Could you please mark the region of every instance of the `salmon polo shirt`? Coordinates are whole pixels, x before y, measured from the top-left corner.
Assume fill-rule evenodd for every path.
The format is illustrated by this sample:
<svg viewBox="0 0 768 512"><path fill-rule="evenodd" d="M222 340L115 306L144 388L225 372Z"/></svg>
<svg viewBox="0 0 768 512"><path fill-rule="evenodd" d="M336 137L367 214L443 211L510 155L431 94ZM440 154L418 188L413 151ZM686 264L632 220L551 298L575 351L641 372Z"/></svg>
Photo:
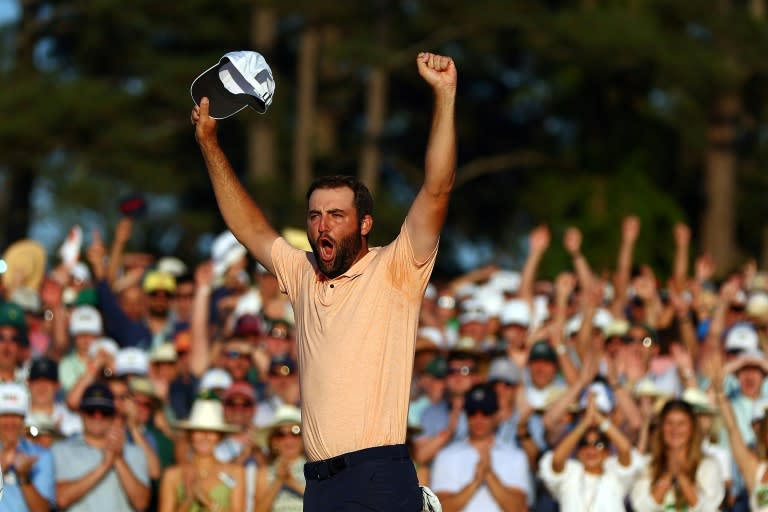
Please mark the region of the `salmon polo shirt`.
<svg viewBox="0 0 768 512"><path fill-rule="evenodd" d="M366 448L403 443L405 439L415 340L422 299L436 259L437 247L426 261L416 262L405 222L397 238L388 246L372 248L345 273L331 280L319 272L312 253L293 248L282 238L276 239L271 250L272 260L281 290L288 295L294 309L302 402L303 433L308 460L315 461Z"/></svg>

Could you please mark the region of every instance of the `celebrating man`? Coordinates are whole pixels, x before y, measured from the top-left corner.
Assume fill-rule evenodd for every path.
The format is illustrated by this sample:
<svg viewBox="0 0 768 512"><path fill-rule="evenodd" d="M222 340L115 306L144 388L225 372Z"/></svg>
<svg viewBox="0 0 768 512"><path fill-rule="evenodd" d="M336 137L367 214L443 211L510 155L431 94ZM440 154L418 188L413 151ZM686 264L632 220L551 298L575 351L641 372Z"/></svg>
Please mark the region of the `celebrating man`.
<svg viewBox="0 0 768 512"><path fill-rule="evenodd" d="M415 470L404 442L415 341L420 306L436 257L439 235L445 218L455 175L456 155L454 108L457 77L452 58L422 52L417 58L418 71L434 92L432 123L425 161L425 178L396 239L385 247L369 247L368 240L373 224L371 195L367 188L354 178L339 176L316 179L308 191L307 232L312 254L294 248L279 236L237 178L216 137L217 121L209 116L210 101L204 97L193 110L191 118L222 215L233 233L265 268L277 276L282 292L287 294L295 313L302 396L302 429L309 462L305 467L307 483L303 508L309 512L328 510L373 510L420 511L423 504Z"/></svg>

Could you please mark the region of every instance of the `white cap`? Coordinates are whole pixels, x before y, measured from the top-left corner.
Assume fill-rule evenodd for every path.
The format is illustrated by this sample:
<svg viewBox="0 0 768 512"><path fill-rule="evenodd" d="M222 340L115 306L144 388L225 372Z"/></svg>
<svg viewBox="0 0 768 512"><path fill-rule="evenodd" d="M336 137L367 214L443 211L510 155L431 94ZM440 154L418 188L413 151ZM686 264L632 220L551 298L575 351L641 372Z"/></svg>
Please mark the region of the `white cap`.
<svg viewBox="0 0 768 512"><path fill-rule="evenodd" d="M156 270L161 272L170 274L177 278L181 276L187 272L187 266L183 261L176 257L168 256L160 259L157 263Z"/></svg>
<svg viewBox="0 0 768 512"><path fill-rule="evenodd" d="M174 343L167 342L156 346L152 350L149 357L149 361L153 363L166 362L175 362L178 360L178 356Z"/></svg>
<svg viewBox="0 0 768 512"><path fill-rule="evenodd" d="M75 336L81 334L88 334L101 335L103 329L101 316L98 310L92 306L86 305L75 307L71 314L69 324L69 329L70 335Z"/></svg>
<svg viewBox="0 0 768 512"><path fill-rule="evenodd" d="M93 358L101 351L105 352L115 358L120 349L118 344L114 339L106 337L101 337L93 341L90 346L88 352L88 357Z"/></svg>
<svg viewBox="0 0 768 512"><path fill-rule="evenodd" d="M149 366L149 359L147 353L142 349L135 347L127 347L119 350L115 359L115 373L117 376L134 375L140 375L144 376L148 374Z"/></svg>
<svg viewBox="0 0 768 512"><path fill-rule="evenodd" d="M226 273L227 269L244 257L247 252L246 248L240 243L230 231L225 231L216 237L212 245L211 254L213 262L214 272L219 277Z"/></svg>
<svg viewBox="0 0 768 512"><path fill-rule="evenodd" d="M491 275L488 282L489 287L503 293L516 293L519 289L521 281L521 277L519 272L508 270L498 270Z"/></svg>
<svg viewBox="0 0 768 512"><path fill-rule="evenodd" d="M603 331L610 325L613 320L613 316L607 309L603 308L598 308L595 312L593 318L593 327L599 329Z"/></svg>
<svg viewBox="0 0 768 512"><path fill-rule="evenodd" d="M0 415L11 415L26 416L29 408L29 394L25 386L21 384L13 382L8 382L4 383L0 383Z"/></svg>
<svg viewBox="0 0 768 512"><path fill-rule="evenodd" d="M203 97L208 97L210 101L209 116L215 119L223 119L235 114L248 106L260 113L265 113L271 104L275 89L275 82L270 68L263 56L256 52L250 51L234 51L224 55L219 62L205 71L192 82L190 92L195 104L199 105L200 101Z"/></svg>
<svg viewBox="0 0 768 512"><path fill-rule="evenodd" d="M502 308L500 316L500 321L502 325L514 325L529 326L531 319L531 312L529 304L525 301L521 299L511 299L513 300L506 301Z"/></svg>
<svg viewBox="0 0 768 512"><path fill-rule="evenodd" d="M211 368L204 373L200 380L198 387L198 391L205 391L217 389L228 389L233 384L233 380L228 372L220 368Z"/></svg>
<svg viewBox="0 0 768 512"><path fill-rule="evenodd" d="M615 318L603 328L603 333L606 338L609 338L615 336L623 337L628 333L630 325L628 321L622 318Z"/></svg>
<svg viewBox="0 0 768 512"><path fill-rule="evenodd" d="M498 317L505 302L504 298L501 292L492 289L487 286L479 287L476 292L474 300L479 303L483 310L491 317Z"/></svg>
<svg viewBox="0 0 768 512"><path fill-rule="evenodd" d="M757 331L751 323L745 322L740 322L735 324L727 331L724 344L725 351L741 351L751 352L759 350L759 339Z"/></svg>

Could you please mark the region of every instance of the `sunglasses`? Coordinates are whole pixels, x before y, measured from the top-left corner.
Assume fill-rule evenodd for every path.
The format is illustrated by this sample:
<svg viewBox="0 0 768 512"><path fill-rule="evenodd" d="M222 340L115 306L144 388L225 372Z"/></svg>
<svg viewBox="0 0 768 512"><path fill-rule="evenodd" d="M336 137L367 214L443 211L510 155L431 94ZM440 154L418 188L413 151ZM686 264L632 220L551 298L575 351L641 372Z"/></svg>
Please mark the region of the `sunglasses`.
<svg viewBox="0 0 768 512"><path fill-rule="evenodd" d="M603 450L607 447L604 442L600 440L592 440L582 439L578 445L580 448L587 447L591 447L595 448L599 450Z"/></svg>
<svg viewBox="0 0 768 512"><path fill-rule="evenodd" d="M149 296L154 298L157 297L161 297L172 298L176 295L173 293L161 290L157 290L148 293Z"/></svg>
<svg viewBox="0 0 768 512"><path fill-rule="evenodd" d="M459 375L467 376L475 373L475 369L468 366L462 366L460 367L451 367L447 368L446 373L448 375L461 374Z"/></svg>
<svg viewBox="0 0 768 512"><path fill-rule="evenodd" d="M97 415L107 418L111 418L115 416L115 411L106 409L100 409L83 409L82 411L86 416L93 417Z"/></svg>
<svg viewBox="0 0 768 512"><path fill-rule="evenodd" d="M193 299L194 297L194 293L180 293L175 296L179 299Z"/></svg>
<svg viewBox="0 0 768 512"><path fill-rule="evenodd" d="M240 401L228 400L223 402L225 407L234 408L241 408L245 409L254 407L255 403L248 401Z"/></svg>
<svg viewBox="0 0 768 512"><path fill-rule="evenodd" d="M298 437L301 435L301 427L298 425L294 425L287 429L281 429L274 431L273 438Z"/></svg>

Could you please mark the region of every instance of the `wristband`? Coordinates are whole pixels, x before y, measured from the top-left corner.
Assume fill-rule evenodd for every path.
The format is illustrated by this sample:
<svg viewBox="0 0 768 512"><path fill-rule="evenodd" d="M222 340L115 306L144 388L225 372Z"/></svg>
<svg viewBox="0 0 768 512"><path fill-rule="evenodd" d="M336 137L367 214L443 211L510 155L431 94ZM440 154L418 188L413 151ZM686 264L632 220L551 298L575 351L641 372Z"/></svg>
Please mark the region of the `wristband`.
<svg viewBox="0 0 768 512"><path fill-rule="evenodd" d="M612 425L610 419L606 418L599 424L598 428L600 432L605 433L609 430Z"/></svg>
<svg viewBox="0 0 768 512"><path fill-rule="evenodd" d="M23 476L21 476L17 474L17 479L18 483L20 486L24 485L28 485L31 483L31 479L29 475L28 474Z"/></svg>

